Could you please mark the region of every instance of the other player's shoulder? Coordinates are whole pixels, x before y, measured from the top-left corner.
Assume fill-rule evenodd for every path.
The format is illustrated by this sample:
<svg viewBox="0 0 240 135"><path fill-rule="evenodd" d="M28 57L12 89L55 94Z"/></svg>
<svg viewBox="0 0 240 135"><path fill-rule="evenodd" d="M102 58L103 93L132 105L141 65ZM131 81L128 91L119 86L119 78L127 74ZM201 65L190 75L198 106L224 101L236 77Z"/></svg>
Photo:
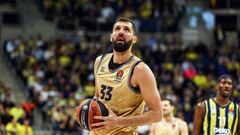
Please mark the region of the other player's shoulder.
<svg viewBox="0 0 240 135"><path fill-rule="evenodd" d="M199 102L195 107L195 113L199 115L199 116L203 116L205 113L205 104L204 103L205 101L201 102Z"/></svg>
<svg viewBox="0 0 240 135"><path fill-rule="evenodd" d="M201 102L197 103L196 108L203 109L204 109L204 105L205 107L204 102L206 101Z"/></svg>
<svg viewBox="0 0 240 135"><path fill-rule="evenodd" d="M175 118L177 123L179 123L179 125L185 124L187 123L183 120L179 118Z"/></svg>

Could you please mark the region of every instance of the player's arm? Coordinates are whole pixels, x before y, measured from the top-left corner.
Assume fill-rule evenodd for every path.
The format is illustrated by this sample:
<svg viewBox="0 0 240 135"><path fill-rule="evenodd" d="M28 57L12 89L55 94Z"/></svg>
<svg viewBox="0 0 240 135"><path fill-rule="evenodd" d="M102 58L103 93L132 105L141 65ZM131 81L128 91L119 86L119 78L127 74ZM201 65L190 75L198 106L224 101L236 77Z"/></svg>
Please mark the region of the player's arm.
<svg viewBox="0 0 240 135"><path fill-rule="evenodd" d="M161 100L160 95L158 91L155 78L152 72L148 66L145 63L141 62L135 68L133 72L133 75L131 79L131 83L134 87L138 86L140 89L141 94L149 109L148 111L142 114L137 116L127 117L120 117L118 120L119 124L123 126L127 126L131 125L132 126L136 126L146 124L148 124L160 121L162 118L162 111Z"/></svg>
<svg viewBox="0 0 240 135"><path fill-rule="evenodd" d="M186 122L181 120L180 123L180 134L183 135L188 135L189 134L188 127Z"/></svg>
<svg viewBox="0 0 240 135"><path fill-rule="evenodd" d="M95 61L94 66L94 70L95 84L95 97L99 97L99 95L96 83L98 83L96 81L96 77L97 69L100 63L101 57L103 56L98 56Z"/></svg>
<svg viewBox="0 0 240 135"><path fill-rule="evenodd" d="M141 125L148 124L160 121L162 118L162 111L161 100L160 95L157 89L156 82L155 78L152 72L148 66L142 62L135 67L131 80L133 86L139 86L142 95L149 109L148 111L140 115L135 116L123 117L117 117L110 111L111 115L107 117L97 116L93 117L96 119L103 120L104 122L95 123L91 126L96 127L100 127L93 130L98 130L110 128L117 126L137 126Z"/></svg>
<svg viewBox="0 0 240 135"><path fill-rule="evenodd" d="M204 116L205 111L204 104L203 102L199 103L198 103L195 109L194 119L193 128L193 135L200 135L202 127Z"/></svg>
<svg viewBox="0 0 240 135"><path fill-rule="evenodd" d="M240 110L238 109L239 110L238 113L238 120L237 131L237 135L240 135Z"/></svg>

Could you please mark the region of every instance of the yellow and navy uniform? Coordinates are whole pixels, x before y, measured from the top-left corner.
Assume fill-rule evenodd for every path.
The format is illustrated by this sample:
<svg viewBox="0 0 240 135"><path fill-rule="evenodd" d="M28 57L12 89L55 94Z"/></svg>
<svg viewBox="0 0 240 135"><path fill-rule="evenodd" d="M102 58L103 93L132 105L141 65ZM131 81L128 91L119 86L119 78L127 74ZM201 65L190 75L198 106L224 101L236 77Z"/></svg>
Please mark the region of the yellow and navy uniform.
<svg viewBox="0 0 240 135"><path fill-rule="evenodd" d="M237 104L232 102L232 101L226 106L222 107L214 101L215 100L211 98L209 99L204 101L205 111L205 113L203 125L203 132L202 130L203 135L235 135L237 127L239 111L239 108Z"/></svg>
<svg viewBox="0 0 240 135"><path fill-rule="evenodd" d="M109 69L109 63L113 56L113 55L114 54L110 53L109 54L103 55L101 59L95 75L96 82L96 86L98 90L99 94L99 99L107 105L117 116L121 116L125 117L138 115L143 113L144 109L145 103L139 89L134 88L130 83L130 79L132 75L134 67L141 61L140 59L133 55L127 62L121 65L121 66L114 70ZM98 135L133 135L137 134L136 129L138 128L134 126L126 126L124 127L118 127L108 130L104 130L93 132L91 132L91 134Z"/></svg>

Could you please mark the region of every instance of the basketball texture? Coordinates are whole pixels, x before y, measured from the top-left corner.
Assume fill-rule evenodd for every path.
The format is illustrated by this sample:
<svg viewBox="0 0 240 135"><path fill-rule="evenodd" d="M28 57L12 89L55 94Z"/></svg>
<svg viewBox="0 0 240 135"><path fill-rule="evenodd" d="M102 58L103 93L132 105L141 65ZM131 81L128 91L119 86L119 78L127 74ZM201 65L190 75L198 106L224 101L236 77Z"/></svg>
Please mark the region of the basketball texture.
<svg viewBox="0 0 240 135"><path fill-rule="evenodd" d="M99 100L95 98L91 98L93 99L88 99L83 102L76 108L75 113L75 118L80 126L85 129L90 130L91 130L91 124L96 123L101 121L99 120L94 119L94 116L108 116L109 113L105 105Z"/></svg>

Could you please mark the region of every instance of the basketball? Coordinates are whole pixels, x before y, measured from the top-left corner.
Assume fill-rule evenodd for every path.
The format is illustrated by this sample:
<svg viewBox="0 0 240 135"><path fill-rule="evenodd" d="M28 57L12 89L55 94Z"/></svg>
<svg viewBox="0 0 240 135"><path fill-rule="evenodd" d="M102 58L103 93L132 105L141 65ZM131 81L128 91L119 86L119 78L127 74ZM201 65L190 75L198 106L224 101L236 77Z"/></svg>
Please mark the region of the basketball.
<svg viewBox="0 0 240 135"><path fill-rule="evenodd" d="M99 120L94 119L94 116L108 116L109 113L105 105L99 100L95 98L91 98L93 99L88 99L84 101L77 107L76 106L75 114L75 118L80 126L85 129L87 130L91 130L91 124L96 123L101 121Z"/></svg>

